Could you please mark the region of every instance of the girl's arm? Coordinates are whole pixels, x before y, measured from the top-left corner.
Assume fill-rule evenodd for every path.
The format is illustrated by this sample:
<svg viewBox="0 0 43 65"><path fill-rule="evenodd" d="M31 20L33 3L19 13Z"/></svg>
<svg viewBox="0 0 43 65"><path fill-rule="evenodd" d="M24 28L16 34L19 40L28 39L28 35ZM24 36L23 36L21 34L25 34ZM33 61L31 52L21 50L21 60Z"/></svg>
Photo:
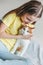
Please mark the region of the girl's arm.
<svg viewBox="0 0 43 65"><path fill-rule="evenodd" d="M0 34L4 31L5 31L7 27L0 19Z"/></svg>
<svg viewBox="0 0 43 65"><path fill-rule="evenodd" d="M15 39L13 38L17 39L21 39L19 38L24 39L29 39L33 36L31 34L29 35L12 35L5 33L7 32L3 32L0 34L0 38L8 38Z"/></svg>
<svg viewBox="0 0 43 65"><path fill-rule="evenodd" d="M1 24L0 25L0 38L14 38L19 39L17 38L21 39L19 38L26 39L30 39L32 35L11 35L6 33L5 31L7 27L4 23L3 24L1 20L0 19Z"/></svg>

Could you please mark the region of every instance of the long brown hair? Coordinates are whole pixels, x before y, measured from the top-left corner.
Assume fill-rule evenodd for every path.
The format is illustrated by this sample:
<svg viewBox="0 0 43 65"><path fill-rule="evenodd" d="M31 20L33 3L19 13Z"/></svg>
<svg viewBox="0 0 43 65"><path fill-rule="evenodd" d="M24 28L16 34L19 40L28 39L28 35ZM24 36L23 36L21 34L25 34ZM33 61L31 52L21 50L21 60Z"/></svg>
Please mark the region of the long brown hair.
<svg viewBox="0 0 43 65"><path fill-rule="evenodd" d="M38 17L41 17L42 15L43 8L41 2L40 2L36 0L32 0L28 2L15 9L7 13L3 18L7 15L11 13L16 12L17 16L22 16L23 14L28 13L32 15L34 15Z"/></svg>
<svg viewBox="0 0 43 65"><path fill-rule="evenodd" d="M32 15L34 15L32 14L39 16L37 17L41 17L42 13L42 9L43 11L41 2L37 1L33 1L35 0L31 1L30 1L24 4L17 9L16 10L17 15L21 16L22 15L26 13L28 13ZM40 10L41 10L41 11L40 12ZM39 14L38 15L38 13L39 13Z"/></svg>

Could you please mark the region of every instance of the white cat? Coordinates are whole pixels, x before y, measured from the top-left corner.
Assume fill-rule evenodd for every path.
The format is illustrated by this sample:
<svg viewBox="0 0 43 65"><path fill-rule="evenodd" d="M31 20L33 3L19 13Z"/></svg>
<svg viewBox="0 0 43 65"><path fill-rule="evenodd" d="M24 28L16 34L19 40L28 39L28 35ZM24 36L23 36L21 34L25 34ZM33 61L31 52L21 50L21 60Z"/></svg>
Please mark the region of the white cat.
<svg viewBox="0 0 43 65"><path fill-rule="evenodd" d="M18 39L15 45L13 50L10 52L16 54L16 55L23 56L23 55L27 49L29 44L30 44L30 40L28 39L29 40L25 39ZM25 35L30 34L28 31L28 27L24 28L23 27L20 31L19 29L19 34ZM18 50L16 49L19 48ZM22 50L19 50L20 49Z"/></svg>

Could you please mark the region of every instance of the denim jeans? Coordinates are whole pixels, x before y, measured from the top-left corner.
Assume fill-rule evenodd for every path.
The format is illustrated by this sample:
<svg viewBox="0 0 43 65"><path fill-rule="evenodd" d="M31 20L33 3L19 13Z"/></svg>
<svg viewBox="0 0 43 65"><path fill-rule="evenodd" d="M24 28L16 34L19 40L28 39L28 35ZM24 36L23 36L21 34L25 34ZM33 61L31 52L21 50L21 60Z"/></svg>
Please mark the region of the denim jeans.
<svg viewBox="0 0 43 65"><path fill-rule="evenodd" d="M28 58L26 58L14 55L15 54L11 54L3 44L0 40L0 65L9 65L7 64L12 65L43 65L43 48L41 48L39 44L37 43L39 42L34 41L36 42L31 41L30 45L28 47Z"/></svg>

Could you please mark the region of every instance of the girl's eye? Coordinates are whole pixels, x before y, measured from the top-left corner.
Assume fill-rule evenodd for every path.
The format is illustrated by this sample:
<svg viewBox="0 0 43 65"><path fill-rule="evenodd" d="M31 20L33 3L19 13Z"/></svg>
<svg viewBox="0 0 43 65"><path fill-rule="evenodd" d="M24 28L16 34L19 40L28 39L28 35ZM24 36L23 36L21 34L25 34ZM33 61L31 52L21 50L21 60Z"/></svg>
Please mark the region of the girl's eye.
<svg viewBox="0 0 43 65"><path fill-rule="evenodd" d="M37 22L33 22L30 24L34 24L33 25Z"/></svg>
<svg viewBox="0 0 43 65"><path fill-rule="evenodd" d="M31 21L28 17L27 19L30 21Z"/></svg>

